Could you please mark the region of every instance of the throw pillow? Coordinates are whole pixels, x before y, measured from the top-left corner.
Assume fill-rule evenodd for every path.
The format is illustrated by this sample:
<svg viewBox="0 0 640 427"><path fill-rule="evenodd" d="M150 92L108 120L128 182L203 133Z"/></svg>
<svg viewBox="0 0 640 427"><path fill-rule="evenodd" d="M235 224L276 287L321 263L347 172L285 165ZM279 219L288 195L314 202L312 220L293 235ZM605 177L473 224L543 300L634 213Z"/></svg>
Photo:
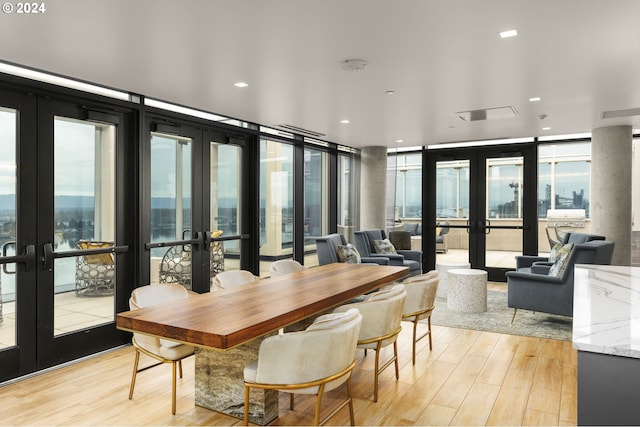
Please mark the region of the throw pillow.
<svg viewBox="0 0 640 427"><path fill-rule="evenodd" d="M569 243L564 245L556 251L556 260L549 270L548 275L557 277L562 276L567 266L573 247L573 243Z"/></svg>
<svg viewBox="0 0 640 427"><path fill-rule="evenodd" d="M337 255L340 262L358 264L361 262L361 257L359 253L355 247L350 244L345 245L341 245L337 247Z"/></svg>
<svg viewBox="0 0 640 427"><path fill-rule="evenodd" d="M382 239L384 240L374 240L373 243L373 248L375 253L380 254L395 254L397 253L395 248L391 242L387 239Z"/></svg>
<svg viewBox="0 0 640 427"><path fill-rule="evenodd" d="M561 243L556 243L552 248L549 257L549 261L550 263L554 263L557 261L558 257L558 252L564 245Z"/></svg>

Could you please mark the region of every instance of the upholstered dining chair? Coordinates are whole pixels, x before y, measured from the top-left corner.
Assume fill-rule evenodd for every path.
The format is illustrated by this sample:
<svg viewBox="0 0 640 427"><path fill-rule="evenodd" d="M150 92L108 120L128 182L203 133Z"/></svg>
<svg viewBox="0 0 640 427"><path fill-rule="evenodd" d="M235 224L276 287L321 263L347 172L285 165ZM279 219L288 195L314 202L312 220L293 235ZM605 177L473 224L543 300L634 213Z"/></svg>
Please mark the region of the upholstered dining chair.
<svg viewBox="0 0 640 427"><path fill-rule="evenodd" d="M341 313L331 313L318 317L305 331L288 333L269 337L262 342L259 349L258 360L248 363L244 369L244 425L248 425L250 409L250 388L271 389L291 393L290 406L293 410L295 393L316 395L314 425L321 425L346 406L349 407L351 425L355 425L350 379L355 363L355 352L362 321L362 317L357 309L350 309ZM320 421L321 402L324 393L332 390L346 382L347 386L347 399L335 410Z"/></svg>
<svg viewBox="0 0 640 427"><path fill-rule="evenodd" d="M130 386L129 399L132 400L137 373L148 368L138 369L140 353L144 354L162 363L172 363L172 414L176 414L176 364L179 369L179 377L183 377L181 360L194 354L194 347L176 342L134 332L132 342L136 351L132 378ZM161 283L163 284L147 285L134 289L129 300L129 305L132 310L183 299L189 297L189 293L182 285L175 283Z"/></svg>
<svg viewBox="0 0 640 427"><path fill-rule="evenodd" d="M439 279L437 273L429 277L428 274L413 277L417 277L426 276L419 280L413 280L409 282L403 282L407 295L403 308L402 321L413 322L412 349L412 363L415 365L417 342L428 336L429 340L429 349L432 350L431 323L431 314L435 307L435 300ZM419 337L417 337L417 330L419 322L427 318L427 331Z"/></svg>
<svg viewBox="0 0 640 427"><path fill-rule="evenodd" d="M226 289L230 288L244 284L257 282L261 279L250 272L245 270L227 270L219 273L214 277L212 285L212 290L221 289Z"/></svg>
<svg viewBox="0 0 640 427"><path fill-rule="evenodd" d="M362 325L358 339L358 348L366 350L371 349L375 350L374 391L374 402L378 401L378 383L380 373L390 365L395 363L395 371L396 379L399 379L399 372L397 338L401 330L402 312L407 294L404 285L398 283L392 287L375 292L367 295L365 301L339 306L334 312L342 312L355 308L359 310L363 318ZM393 356L380 368L380 350L393 343Z"/></svg>
<svg viewBox="0 0 640 427"><path fill-rule="evenodd" d="M300 271L307 268L301 264L297 261L292 259L281 259L273 262L270 267L270 277L274 277L295 272Z"/></svg>

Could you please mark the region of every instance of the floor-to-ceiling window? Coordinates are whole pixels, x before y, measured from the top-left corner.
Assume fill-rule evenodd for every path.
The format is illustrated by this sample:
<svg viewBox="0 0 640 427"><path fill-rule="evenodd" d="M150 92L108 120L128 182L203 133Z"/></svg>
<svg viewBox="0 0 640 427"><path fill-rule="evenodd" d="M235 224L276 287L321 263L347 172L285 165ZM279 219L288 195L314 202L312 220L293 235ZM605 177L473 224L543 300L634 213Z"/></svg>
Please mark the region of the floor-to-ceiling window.
<svg viewBox="0 0 640 427"><path fill-rule="evenodd" d="M305 147L304 154L304 240L305 252L309 252L309 265L317 265L318 261L313 250L315 247L315 238L329 233L329 217L328 158L329 156L327 152L309 147Z"/></svg>
<svg viewBox="0 0 640 427"><path fill-rule="evenodd" d="M268 274L267 260L293 257L294 229L294 146L274 139L262 138L260 142L260 210L259 214L260 228L260 257L265 260L260 273Z"/></svg>
<svg viewBox="0 0 640 427"><path fill-rule="evenodd" d="M590 166L591 159L590 142L565 142L540 144L538 151L538 197L539 239L538 249L541 254L549 251L554 241L558 241L566 231L579 229L584 232L590 232L590 223L588 219L590 215L589 205L590 201Z"/></svg>
<svg viewBox="0 0 640 427"><path fill-rule="evenodd" d="M359 203L357 195L359 194L359 160L354 150L347 153L341 153L338 155L337 216L337 232L343 235L348 242L354 243L354 231L359 230Z"/></svg>

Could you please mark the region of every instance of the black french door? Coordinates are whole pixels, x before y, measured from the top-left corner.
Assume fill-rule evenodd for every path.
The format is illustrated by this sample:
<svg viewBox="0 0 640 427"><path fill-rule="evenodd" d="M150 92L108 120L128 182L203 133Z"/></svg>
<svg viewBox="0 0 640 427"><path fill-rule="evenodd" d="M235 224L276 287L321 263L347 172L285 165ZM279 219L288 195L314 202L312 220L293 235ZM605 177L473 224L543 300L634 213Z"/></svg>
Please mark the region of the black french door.
<svg viewBox="0 0 640 427"><path fill-rule="evenodd" d="M258 274L257 254L253 240L257 233L251 229L252 215L257 209L257 180L249 165L254 162L256 154L251 151L248 141L252 136L205 128L187 120L158 114L147 116L148 131L144 152L145 164L143 209L144 263L149 269L143 274L152 282L177 282L189 289L200 293L209 291L212 278L219 272L229 269L246 269Z"/></svg>
<svg viewBox="0 0 640 427"><path fill-rule="evenodd" d="M128 337L115 329L115 314L125 308L128 292L124 285L134 275L130 252L133 224L124 220L132 210L135 193L133 157L126 144L132 115L128 110L102 104L96 100L72 102L15 91L0 90L0 150L3 154L0 164L0 240L2 244L0 283L0 381L17 377L103 350L125 342Z"/></svg>
<svg viewBox="0 0 640 427"><path fill-rule="evenodd" d="M515 268L515 255L537 253L537 199L536 188L537 174L537 153L534 145L485 147L481 149L428 151L426 155L425 207L433 233L428 233L426 255L428 264L435 265L440 257L451 260L453 252L457 254L454 261L471 263L471 267L486 270L491 281L505 281L505 272ZM435 245L436 236L441 234L445 229L446 249Z"/></svg>

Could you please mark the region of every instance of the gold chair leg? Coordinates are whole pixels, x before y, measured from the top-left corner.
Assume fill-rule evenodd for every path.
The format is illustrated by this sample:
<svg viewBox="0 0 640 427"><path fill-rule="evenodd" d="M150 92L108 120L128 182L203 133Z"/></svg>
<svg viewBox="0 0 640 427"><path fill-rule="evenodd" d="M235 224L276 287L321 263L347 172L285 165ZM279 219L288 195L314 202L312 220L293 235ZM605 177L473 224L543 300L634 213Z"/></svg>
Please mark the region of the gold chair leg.
<svg viewBox="0 0 640 427"><path fill-rule="evenodd" d="M131 400L133 396L136 378L139 361L140 355L140 353L136 347L135 359L134 360L133 372L130 386L129 399L130 400Z"/></svg>
<svg viewBox="0 0 640 427"><path fill-rule="evenodd" d="M183 371L182 367L181 358L178 362L179 373L179 377L182 378L183 378Z"/></svg>
<svg viewBox="0 0 640 427"><path fill-rule="evenodd" d="M517 308L514 308L514 310L511 322L513 325L514 320L516 316L517 310Z"/></svg>
<svg viewBox="0 0 640 427"><path fill-rule="evenodd" d="M290 393L290 410L294 410L294 393Z"/></svg>
<svg viewBox="0 0 640 427"><path fill-rule="evenodd" d="M351 426L355 426L355 420L353 404L351 386L351 376L350 374L346 382L347 383L347 387L348 403L350 415Z"/></svg>
<svg viewBox="0 0 640 427"><path fill-rule="evenodd" d="M412 322L414 323L413 328L413 336L412 355L412 364L415 365L416 356L417 334L418 320L416 315L416 319Z"/></svg>
<svg viewBox="0 0 640 427"><path fill-rule="evenodd" d="M429 346L430 350L432 350L432 346L431 321L431 317L429 314L428 321L428 326L429 342Z"/></svg>
<svg viewBox="0 0 640 427"><path fill-rule="evenodd" d="M250 388L245 384L244 391L244 426L248 426L249 408L249 392Z"/></svg>
<svg viewBox="0 0 640 427"><path fill-rule="evenodd" d="M319 427L320 423L320 419L321 401L323 396L325 384L324 383L319 386L317 397L316 400L316 404L314 420L314 425Z"/></svg>
<svg viewBox="0 0 640 427"><path fill-rule="evenodd" d="M176 413L176 366L177 362L173 361L172 364L172 414L175 415Z"/></svg>
<svg viewBox="0 0 640 427"><path fill-rule="evenodd" d="M394 347L394 358L395 370L396 378L398 381L399 377L399 371L398 352L397 341L394 341L393 345Z"/></svg>
<svg viewBox="0 0 640 427"><path fill-rule="evenodd" d="M374 380L374 402L378 402L378 387L379 365L379 359L381 343L382 342L378 341L376 350L375 351L375 359Z"/></svg>

